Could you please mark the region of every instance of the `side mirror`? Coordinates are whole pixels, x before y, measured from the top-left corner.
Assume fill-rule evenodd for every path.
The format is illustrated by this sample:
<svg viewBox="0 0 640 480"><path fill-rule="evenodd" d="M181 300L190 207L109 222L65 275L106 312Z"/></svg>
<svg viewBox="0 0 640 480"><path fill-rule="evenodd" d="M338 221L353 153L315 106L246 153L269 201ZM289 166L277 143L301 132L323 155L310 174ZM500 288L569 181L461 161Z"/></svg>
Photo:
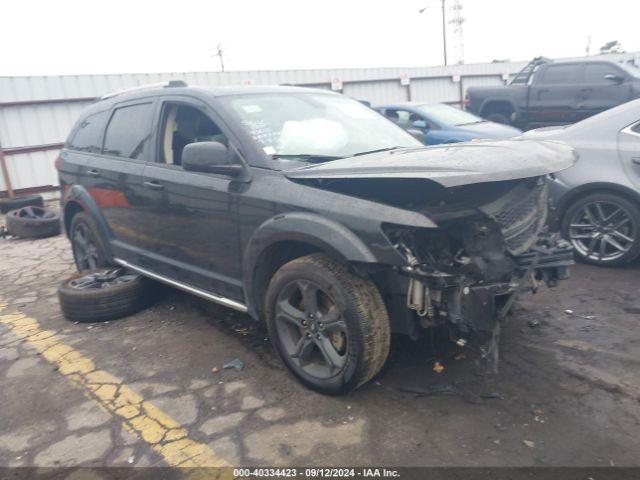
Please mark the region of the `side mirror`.
<svg viewBox="0 0 640 480"><path fill-rule="evenodd" d="M612 74L606 74L604 77L605 79L613 82L617 84L620 84L624 82L624 78L622 75Z"/></svg>
<svg viewBox="0 0 640 480"><path fill-rule="evenodd" d="M425 145L425 141L424 134L422 131L415 129L407 129L406 131L411 135Z"/></svg>
<svg viewBox="0 0 640 480"><path fill-rule="evenodd" d="M217 142L199 142L186 145L183 150L182 157L182 166L184 170L197 172L221 174L235 177L241 174L244 170L241 165L229 163L230 157L227 147L221 143Z"/></svg>
<svg viewBox="0 0 640 480"><path fill-rule="evenodd" d="M423 120L416 120L411 123L411 125L415 128L421 130L425 130L425 131L429 129L427 122Z"/></svg>

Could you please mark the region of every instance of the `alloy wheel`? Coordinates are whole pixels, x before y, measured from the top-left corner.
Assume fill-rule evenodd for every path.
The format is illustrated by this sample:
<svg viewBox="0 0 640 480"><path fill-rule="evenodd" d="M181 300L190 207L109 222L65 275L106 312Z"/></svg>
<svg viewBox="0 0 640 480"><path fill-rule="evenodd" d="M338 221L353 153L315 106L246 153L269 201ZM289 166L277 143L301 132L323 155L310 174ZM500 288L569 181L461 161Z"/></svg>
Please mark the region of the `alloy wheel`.
<svg viewBox="0 0 640 480"><path fill-rule="evenodd" d="M320 379L327 379L339 374L346 364L348 356L349 334L347 326L342 314L333 300L319 285L307 280L297 280L288 284L278 295L275 311L276 333L286 353L300 370L313 377Z"/></svg>
<svg viewBox="0 0 640 480"><path fill-rule="evenodd" d="M98 248L88 227L82 223L78 223L75 227L72 233L72 242L74 258L78 267L79 271L92 270L98 267L100 258Z"/></svg>
<svg viewBox="0 0 640 480"><path fill-rule="evenodd" d="M118 286L127 283L133 282L139 276L135 274L130 274L119 268L115 268L96 271L74 278L68 282L68 287L76 290L101 289Z"/></svg>
<svg viewBox="0 0 640 480"><path fill-rule="evenodd" d="M597 262L610 262L623 256L632 248L636 241L638 233L637 228L630 213L622 206L612 201L595 201L586 204L575 212L570 220L569 231L569 238L577 252L584 257Z"/></svg>

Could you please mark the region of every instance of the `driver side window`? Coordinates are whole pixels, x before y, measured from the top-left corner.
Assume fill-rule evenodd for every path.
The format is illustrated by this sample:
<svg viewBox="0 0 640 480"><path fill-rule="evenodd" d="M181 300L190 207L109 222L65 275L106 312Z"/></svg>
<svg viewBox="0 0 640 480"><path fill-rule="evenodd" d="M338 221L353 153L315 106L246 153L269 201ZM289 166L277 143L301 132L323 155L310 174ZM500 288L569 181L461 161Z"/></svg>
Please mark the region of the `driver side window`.
<svg viewBox="0 0 640 480"><path fill-rule="evenodd" d="M428 128L433 130L438 128L436 125L417 114L406 110L394 109L387 109L384 114L391 120L399 126L405 129L414 129L413 122L418 121L424 121Z"/></svg>
<svg viewBox="0 0 640 480"><path fill-rule="evenodd" d="M170 165L182 165L182 153L187 144L199 142L208 142L213 141L221 143L228 147L228 139L209 117L196 108L182 104L166 103L163 108L162 123L162 141L161 145L162 163Z"/></svg>
<svg viewBox="0 0 640 480"><path fill-rule="evenodd" d="M411 118L413 114L405 110L393 109L386 109L385 114L388 118L401 127L406 129L411 127L411 123L414 119Z"/></svg>

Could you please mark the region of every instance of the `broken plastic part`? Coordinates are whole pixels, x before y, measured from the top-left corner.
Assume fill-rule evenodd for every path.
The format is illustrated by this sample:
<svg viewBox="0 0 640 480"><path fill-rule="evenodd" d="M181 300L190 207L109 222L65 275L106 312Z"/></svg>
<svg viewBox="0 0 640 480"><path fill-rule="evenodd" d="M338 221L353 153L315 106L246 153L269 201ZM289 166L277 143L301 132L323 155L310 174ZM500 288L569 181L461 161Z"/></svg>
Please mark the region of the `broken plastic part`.
<svg viewBox="0 0 640 480"><path fill-rule="evenodd" d="M222 366L223 369L229 369L234 368L239 371L242 371L244 367L244 363L239 358L235 358L235 359Z"/></svg>

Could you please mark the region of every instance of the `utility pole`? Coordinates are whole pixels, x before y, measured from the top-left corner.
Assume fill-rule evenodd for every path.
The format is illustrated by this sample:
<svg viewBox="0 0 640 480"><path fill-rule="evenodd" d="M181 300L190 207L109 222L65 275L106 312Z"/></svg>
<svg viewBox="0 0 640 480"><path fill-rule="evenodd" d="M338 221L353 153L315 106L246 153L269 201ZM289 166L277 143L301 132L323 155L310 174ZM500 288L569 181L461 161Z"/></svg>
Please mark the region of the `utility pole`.
<svg viewBox="0 0 640 480"><path fill-rule="evenodd" d="M587 43L585 51L587 56L590 56L591 39L591 35L588 35L587 39Z"/></svg>
<svg viewBox="0 0 640 480"><path fill-rule="evenodd" d="M225 70L222 45L223 44L219 43L216 48L216 53L212 56L216 57L215 56L219 57L221 72L224 72Z"/></svg>
<svg viewBox="0 0 640 480"><path fill-rule="evenodd" d="M445 0L441 0L442 8L442 21L443 41L443 45L444 63L445 67L448 64L447 59L447 49L446 30L445 9Z"/></svg>

